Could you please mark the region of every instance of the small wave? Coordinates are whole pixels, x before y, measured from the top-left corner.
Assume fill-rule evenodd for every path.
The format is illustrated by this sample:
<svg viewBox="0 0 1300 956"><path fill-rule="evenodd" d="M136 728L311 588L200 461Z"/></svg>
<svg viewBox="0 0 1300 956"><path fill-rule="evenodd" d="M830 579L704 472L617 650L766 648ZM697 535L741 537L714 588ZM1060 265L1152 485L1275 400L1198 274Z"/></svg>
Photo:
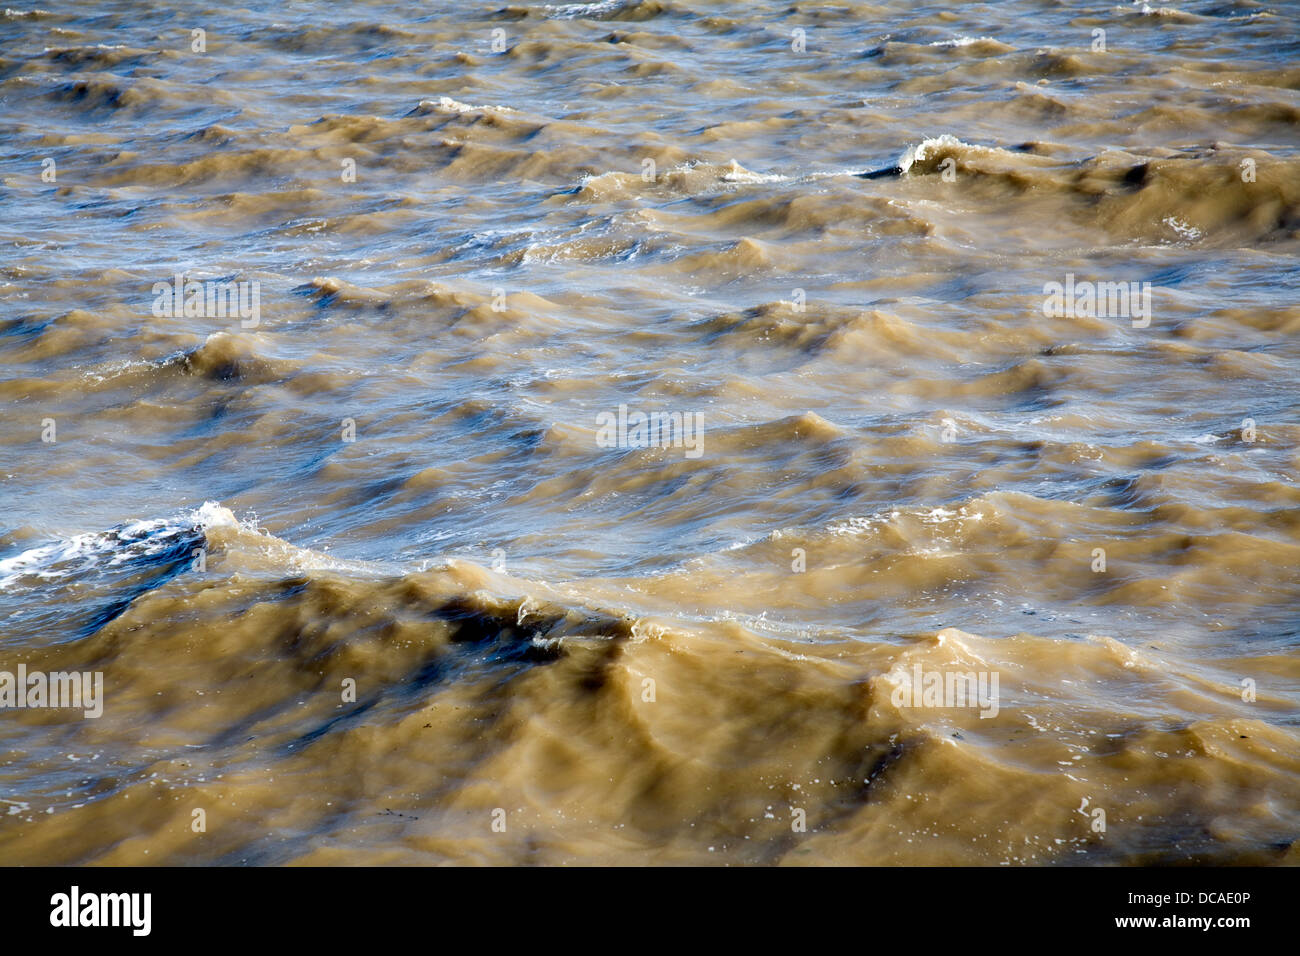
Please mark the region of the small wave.
<svg viewBox="0 0 1300 956"><path fill-rule="evenodd" d="M645 21L665 15L679 14L678 10L670 4L657 0L597 0L597 2L553 4L548 4L543 8L547 19L587 19Z"/></svg>
<svg viewBox="0 0 1300 956"><path fill-rule="evenodd" d="M1183 11L1170 7L1153 7L1148 3L1135 0L1134 5L1139 7L1138 12L1143 15L1152 16L1176 16L1183 15Z"/></svg>
<svg viewBox="0 0 1300 956"><path fill-rule="evenodd" d="M1134 12L1138 15L1146 17L1155 17L1178 21L1184 23L1193 23L1202 21L1209 18L1176 8L1167 6L1153 6L1143 0L1133 0L1132 6L1137 8Z"/></svg>
<svg viewBox="0 0 1300 956"><path fill-rule="evenodd" d="M7 589L20 586L57 581L90 573L117 569L130 564L147 564L162 556L169 555L210 528L221 526L238 526L239 522L229 510L213 502L207 502L199 508L177 517L145 520L122 525L107 531L85 533L25 551L20 554L0 561L0 588Z"/></svg>
<svg viewBox="0 0 1300 956"><path fill-rule="evenodd" d="M969 148L969 145L949 134L944 134L935 138L927 138L919 144L909 147L898 160L897 166L903 175L908 173L915 164L927 160L943 149Z"/></svg>
<svg viewBox="0 0 1300 956"><path fill-rule="evenodd" d="M627 0L599 0L601 2L556 4L546 4L545 9L550 17L557 19L572 19L589 17L616 12L627 5Z"/></svg>
<svg viewBox="0 0 1300 956"><path fill-rule="evenodd" d="M779 174L766 174L754 172L743 167L733 158L721 177L721 182L750 184L788 181L789 177Z"/></svg>
<svg viewBox="0 0 1300 956"><path fill-rule="evenodd" d="M956 48L969 46L982 42L990 42L995 43L999 42L994 38L985 36L979 37L973 37L960 35L955 38L932 42L928 45L932 47L947 48Z"/></svg>
<svg viewBox="0 0 1300 956"><path fill-rule="evenodd" d="M417 110L424 113L431 112L454 113L459 114L488 111L512 113L517 111L509 107L497 105L477 105L467 104L447 96L441 96L436 100L422 100L418 103Z"/></svg>
<svg viewBox="0 0 1300 956"><path fill-rule="evenodd" d="M264 358L256 353L254 336L245 332L237 335L225 332L217 332L209 335L202 345L165 360L159 367L179 368L186 374L214 381L239 382L250 384L262 384L290 377L299 368L293 362Z"/></svg>
<svg viewBox="0 0 1300 956"><path fill-rule="evenodd" d="M725 164L706 163L694 160L676 165L660 172L652 179L646 179L638 172L610 171L582 176L577 186L565 191L569 195L576 195L589 201L606 202L625 200L644 194L660 194L702 196L727 186L738 186L790 181L789 176L755 172L742 166L734 158Z"/></svg>
<svg viewBox="0 0 1300 956"><path fill-rule="evenodd" d="M987 149L968 144L950 134L943 134L937 137L926 138L920 143L909 147L899 158L894 165L873 171L856 173L860 178L869 179L903 176L920 164L928 169L942 158L958 150L976 150Z"/></svg>
<svg viewBox="0 0 1300 956"><path fill-rule="evenodd" d="M825 528L825 532L833 536L875 535L883 525L894 523L904 519L914 519L924 525L946 526L950 525L958 532L964 531L963 522L979 522L986 516L972 501L949 509L939 505L928 507L896 508L864 515L851 516L846 520L834 522Z"/></svg>

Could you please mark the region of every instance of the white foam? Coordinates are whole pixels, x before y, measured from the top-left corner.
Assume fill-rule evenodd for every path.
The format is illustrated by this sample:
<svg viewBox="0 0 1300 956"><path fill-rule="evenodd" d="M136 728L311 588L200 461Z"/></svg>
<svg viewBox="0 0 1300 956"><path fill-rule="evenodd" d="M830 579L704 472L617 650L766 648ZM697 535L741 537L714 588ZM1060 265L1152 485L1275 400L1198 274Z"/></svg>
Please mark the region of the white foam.
<svg viewBox="0 0 1300 956"><path fill-rule="evenodd" d="M212 527L238 527L240 523L233 513L228 509L212 501L207 501L188 515L195 529L202 531Z"/></svg>
<svg viewBox="0 0 1300 956"><path fill-rule="evenodd" d="M437 101L429 100L420 100L419 108L432 109L442 112L451 112L459 114L482 111L511 112L516 111L508 107L496 105L487 105L477 106L461 102L447 96L440 96Z"/></svg>
<svg viewBox="0 0 1300 956"><path fill-rule="evenodd" d="M767 174L755 172L744 167L733 158L724 167L693 160L684 162L663 171L653 181L653 185L665 182L672 175L701 174L712 174L716 176L716 182L739 185L789 181L791 177L779 174ZM598 174L587 174L581 177L578 184L579 191L606 180L614 184L629 183L635 186L642 181L640 172L620 170L611 170ZM824 175L837 175L833 173Z"/></svg>
<svg viewBox="0 0 1300 956"><path fill-rule="evenodd" d="M1176 8L1162 6L1154 8L1142 0L1132 0L1135 6L1140 4L1140 8L1139 13L1146 16L1176 16L1180 15L1184 12Z"/></svg>
<svg viewBox="0 0 1300 956"><path fill-rule="evenodd" d="M969 147L969 145L949 134L944 134L938 137L928 138L914 146L909 147L899 159L897 165L903 173L907 173L916 162L925 160L930 153L943 147Z"/></svg>
<svg viewBox="0 0 1300 956"><path fill-rule="evenodd" d="M957 38L931 42L929 46L933 47L950 48L965 47L982 41L999 42L995 38L986 36L980 37L972 37L960 35Z"/></svg>
<svg viewBox="0 0 1300 956"><path fill-rule="evenodd" d="M1176 233L1180 239L1191 241L1202 238L1202 234L1200 230L1195 227L1176 217L1171 216L1165 218L1162 222Z"/></svg>
<svg viewBox="0 0 1300 956"><path fill-rule="evenodd" d="M551 17L565 19L577 18L619 10L625 4L626 0L600 0L600 2L585 3L547 4L544 8Z"/></svg>
<svg viewBox="0 0 1300 956"><path fill-rule="evenodd" d="M942 506L909 508L875 512L869 515L852 516L843 521L832 524L824 528L827 533L838 536L868 534L884 524L896 521L904 515L919 519L923 524L938 525L954 523L960 531L963 522L983 520L985 514L967 505L961 505L954 509L946 508Z"/></svg>
<svg viewBox="0 0 1300 956"><path fill-rule="evenodd" d="M751 171L743 167L733 158L730 162L726 172L721 177L722 181L730 183L744 183L748 184L786 181L788 177L777 174L762 174Z"/></svg>

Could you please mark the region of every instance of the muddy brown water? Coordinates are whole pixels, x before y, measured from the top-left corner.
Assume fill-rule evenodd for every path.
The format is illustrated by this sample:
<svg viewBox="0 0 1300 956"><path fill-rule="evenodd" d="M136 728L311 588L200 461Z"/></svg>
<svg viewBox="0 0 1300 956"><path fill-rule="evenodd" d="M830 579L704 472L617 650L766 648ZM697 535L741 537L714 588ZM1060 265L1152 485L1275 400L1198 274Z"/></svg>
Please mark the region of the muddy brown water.
<svg viewBox="0 0 1300 956"><path fill-rule="evenodd" d="M732 0L615 0L585 4L81 4L4 10L0 36L0 863L577 863L1000 864L1289 863L1300 861L1300 427L1296 420L1300 317L1300 17L1293 3L745 3ZM100 674L102 709L26 706L32 674Z"/></svg>

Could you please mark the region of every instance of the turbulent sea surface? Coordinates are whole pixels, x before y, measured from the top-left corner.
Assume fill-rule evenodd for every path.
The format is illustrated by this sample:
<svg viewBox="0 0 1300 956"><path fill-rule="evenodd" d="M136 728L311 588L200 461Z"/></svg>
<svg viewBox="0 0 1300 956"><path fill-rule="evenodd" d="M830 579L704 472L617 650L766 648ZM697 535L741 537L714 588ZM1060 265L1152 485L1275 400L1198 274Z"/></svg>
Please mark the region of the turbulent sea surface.
<svg viewBox="0 0 1300 956"><path fill-rule="evenodd" d="M654 0L577 3L91 3L4 10L0 40L0 671L102 673L103 716L47 707L0 709L0 863L1100 864L1300 862L1300 22L1292 0L1158 3ZM258 291L253 318L158 304L177 277ZM1150 314L1047 307L1048 288L1107 282L1146 291ZM915 676L996 676L996 707L924 703ZM702 424L692 445L605 434L620 408Z"/></svg>

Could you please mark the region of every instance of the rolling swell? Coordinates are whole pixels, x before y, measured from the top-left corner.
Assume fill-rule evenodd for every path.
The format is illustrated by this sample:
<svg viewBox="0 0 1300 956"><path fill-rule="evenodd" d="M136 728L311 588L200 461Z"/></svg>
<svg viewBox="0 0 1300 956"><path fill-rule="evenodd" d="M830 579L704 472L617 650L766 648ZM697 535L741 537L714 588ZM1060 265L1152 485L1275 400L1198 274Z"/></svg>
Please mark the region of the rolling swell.
<svg viewBox="0 0 1300 956"><path fill-rule="evenodd" d="M29 551L3 565L9 574L93 575L96 588L121 591L94 566L167 562L173 535L208 549L208 565L135 593L132 605L71 645L41 647L29 661L48 670L98 665L121 680L116 709L95 726L98 747L134 734L145 759L110 776L86 778L66 794L40 793L59 779L52 756L39 749L28 757L29 799L56 809L56 825L9 824L2 837L7 858L109 863L130 857L131 839L95 855L67 848L66 834L104 825L126 834L176 803L219 807L235 793L257 793L274 825L303 835L290 849L268 852L235 836L217 834L208 859L265 863L384 859L396 862L472 856L482 862L617 859L631 852L661 863L693 859L702 839L748 862L944 859L965 838L940 811L915 802L938 779L960 780L979 797L968 819L1000 834L976 852L984 862L1274 862L1289 858L1287 828L1267 814L1240 814L1264 780L1282 786L1300 770L1285 735L1236 699L1236 685L1165 650L1129 648L1107 637L985 639L950 628L876 644L834 639L813 644L757 633L739 624L673 621L651 595L636 607L608 608L605 586L553 586L517 579L462 562L406 573L345 564L274 539L211 503L182 524L120 530L63 548L88 557L76 571L51 549ZM915 666L1002 671L1002 709L990 720L954 711L929 720L893 703L894 690ZM1130 827L1124 840L1100 840L1066 812L1050 820L1024 806L1076 805L1097 792L1135 818L1172 805L1181 840L1176 856L1158 838L1164 824ZM486 801L506 805L525 837L465 841L458 827ZM791 840L789 818L797 807L836 837ZM128 715L134 700L149 701L156 720L144 732ZM1050 754L1070 770L1028 775L1023 768ZM274 775L294 778L293 789L269 789ZM548 801L556 789L567 794L562 816ZM1226 837L1259 849L1224 853ZM929 836L919 856L908 840L915 831ZM1287 707L1283 699L1265 697L1265 712ZM368 855L379 831L386 849ZM357 681L352 699L335 691ZM312 834L341 833L320 844Z"/></svg>

